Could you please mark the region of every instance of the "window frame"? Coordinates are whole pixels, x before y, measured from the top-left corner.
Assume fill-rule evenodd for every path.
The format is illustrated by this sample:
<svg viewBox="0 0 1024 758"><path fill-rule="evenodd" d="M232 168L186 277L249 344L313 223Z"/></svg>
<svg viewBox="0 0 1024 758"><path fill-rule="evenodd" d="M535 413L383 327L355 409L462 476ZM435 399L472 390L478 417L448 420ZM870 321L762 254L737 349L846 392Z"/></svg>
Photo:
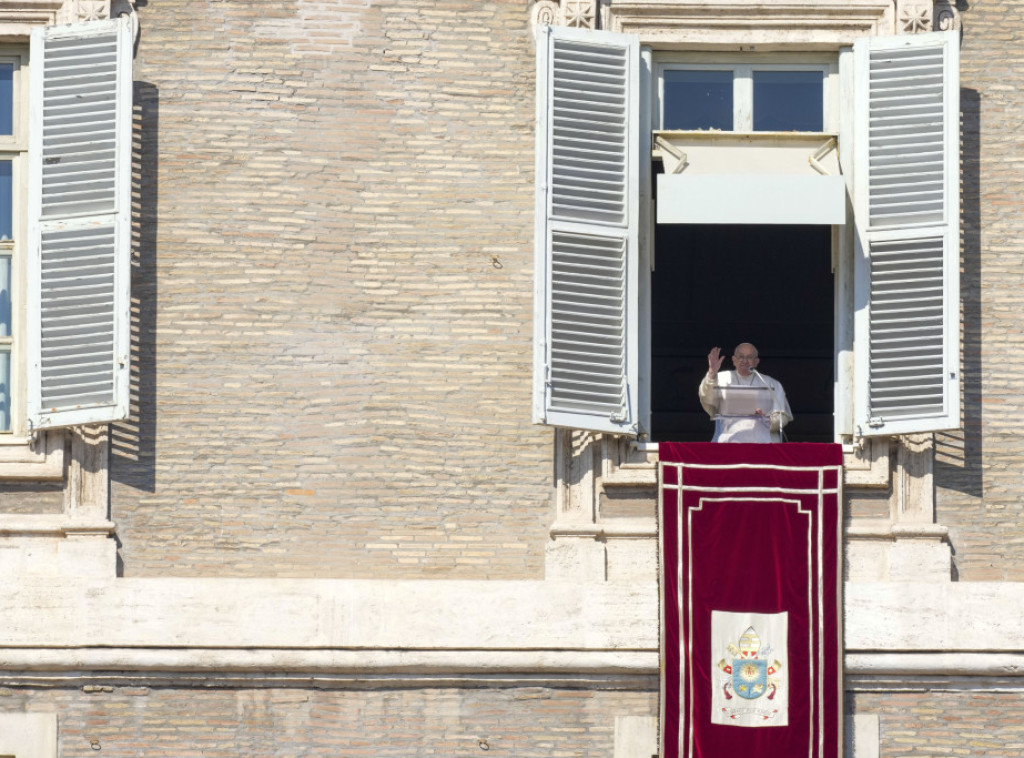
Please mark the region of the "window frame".
<svg viewBox="0 0 1024 758"><path fill-rule="evenodd" d="M753 72L759 70L782 71L820 71L823 77L822 88L823 125L822 132L831 133L838 131L838 55L834 52L793 52L741 53L656 51L653 56L655 65L653 78L656 85L652 93L652 121L657 129L664 129L664 72L670 70L698 70L733 71L733 132L739 134L756 133L753 129Z"/></svg>
<svg viewBox="0 0 1024 758"><path fill-rule="evenodd" d="M842 97L845 54L843 50L800 52L789 51L752 53L680 51L655 51L652 55L652 70L650 119L660 129L663 123L664 102L663 71L672 69L729 70L819 70L823 72L823 134L841 134L845 116ZM834 331L832 350L834 358L833 387L834 440L848 444L854 440L854 409L851 401L855 388L853 364L855 311L853 298L854 274L852 215L848 209L846 224L832 226L833 311ZM650 278L655 270L657 252L653 246L655 219L651 217L649 242L641 247L641 274L647 278L645 290L647 296L640 301L640 324L650 324ZM649 338L640 344L640 387L649 388L651 384L651 347ZM649 441L651 399L648 393L640 397L641 442ZM736 130L735 135L771 133ZM752 88L748 114L752 113ZM739 107L734 99L734 116ZM853 161L839 161L847 167Z"/></svg>
<svg viewBox="0 0 1024 758"><path fill-rule="evenodd" d="M0 64L9 62L15 65L12 91L13 107L11 135L0 135L0 159L12 163L11 199L12 239L9 243L0 242L0 255L11 259L10 283L11 291L11 334L0 338L0 345L10 351L9 369L10 422L8 429L0 429L0 445L25 444L28 440L24 422L26 394L24 346L26 337L24 316L25 274L27 242L27 160L29 136L28 116L30 92L30 52L27 44L0 44Z"/></svg>

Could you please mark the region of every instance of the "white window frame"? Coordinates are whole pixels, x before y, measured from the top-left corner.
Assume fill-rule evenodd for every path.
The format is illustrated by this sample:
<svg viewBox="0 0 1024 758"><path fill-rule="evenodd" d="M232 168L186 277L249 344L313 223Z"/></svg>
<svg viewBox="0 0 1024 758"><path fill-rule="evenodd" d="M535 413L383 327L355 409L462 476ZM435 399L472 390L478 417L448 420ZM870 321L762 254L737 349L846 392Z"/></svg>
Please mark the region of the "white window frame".
<svg viewBox="0 0 1024 758"><path fill-rule="evenodd" d="M11 332L9 337L0 337L0 341L10 352L10 373L8 390L10 394L10 422L8 430L0 430L0 446L25 444L23 421L25 415L24 348L25 340L24 321L25 263L27 230L26 221L26 179L28 146L29 54L27 45L1 45L0 50L0 63L13 63L15 67L12 91L13 105L12 135L0 135L0 156L12 165L12 241L0 243L0 255L11 258Z"/></svg>
<svg viewBox="0 0 1024 758"><path fill-rule="evenodd" d="M841 77L843 51L807 52L771 52L759 53L687 52L668 51L655 53L652 99L652 120L661 126L664 109L663 71L672 69L731 70L747 75L754 70L808 70L821 71L823 75L823 135L835 135L841 132L844 118ZM844 226L833 226L831 253L834 276L834 328L833 351L835 357L833 387L834 434L837 441L851 442L854 430L852 397L855 389L852 360L854 324L853 289L854 276L852 232L848 223ZM759 134L749 129L752 110L752 87L744 86L742 95L748 99L742 106L746 129L736 130L734 134ZM643 373L650 373L649 342L641 345L641 386L650 385ZM645 430L650 428L649 397L646 405L642 404ZM649 298L642 306L641 323L649 322ZM734 118L741 118L737 94L734 90ZM657 251L652 249L650 253L650 271L654 270ZM851 161L840 161L844 165L853 165Z"/></svg>
<svg viewBox="0 0 1024 758"><path fill-rule="evenodd" d="M823 125L822 132L830 133L838 130L838 62L836 53L749 53L740 57L734 54L720 53L665 52L654 54L656 87L653 100L655 129L663 129L664 101L664 72L674 70L733 71L733 133L753 133L753 71L819 71L823 77Z"/></svg>

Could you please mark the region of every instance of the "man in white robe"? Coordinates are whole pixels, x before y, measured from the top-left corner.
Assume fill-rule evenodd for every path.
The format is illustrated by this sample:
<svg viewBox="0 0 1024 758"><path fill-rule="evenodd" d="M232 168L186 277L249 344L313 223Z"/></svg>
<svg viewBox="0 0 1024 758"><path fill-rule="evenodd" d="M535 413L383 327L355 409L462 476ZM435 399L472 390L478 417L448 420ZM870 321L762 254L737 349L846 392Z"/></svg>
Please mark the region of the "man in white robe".
<svg viewBox="0 0 1024 758"><path fill-rule="evenodd" d="M782 442L782 428L792 420L792 413L782 385L776 380L760 373L756 370L759 360L757 349L751 343L743 343L737 346L732 356L735 371L720 371L724 358L719 347L714 347L708 355L708 371L699 388L699 395L702 406L716 423L713 442L750 442L757 443ZM755 414L743 416L720 416L718 405L721 395L716 389L730 386L766 387L772 404L767 408L757 408Z"/></svg>

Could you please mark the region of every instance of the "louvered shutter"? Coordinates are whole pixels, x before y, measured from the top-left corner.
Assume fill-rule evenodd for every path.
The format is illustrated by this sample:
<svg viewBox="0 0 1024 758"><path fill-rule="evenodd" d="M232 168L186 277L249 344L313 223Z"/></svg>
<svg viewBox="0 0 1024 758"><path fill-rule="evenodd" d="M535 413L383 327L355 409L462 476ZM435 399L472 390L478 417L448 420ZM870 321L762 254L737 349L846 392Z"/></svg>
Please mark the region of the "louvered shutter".
<svg viewBox="0 0 1024 758"><path fill-rule="evenodd" d="M538 33L537 203L535 241L536 272L534 420L539 423L604 432L637 434L637 298L639 170L639 41L635 36L547 26Z"/></svg>
<svg viewBox="0 0 1024 758"><path fill-rule="evenodd" d="M901 434L959 427L959 36L955 31L870 39L855 43L856 101L854 204L857 235L856 328L856 423L860 435Z"/></svg>
<svg viewBox="0 0 1024 758"><path fill-rule="evenodd" d="M129 311L131 176L132 39L128 17L69 26L34 29L31 42L27 344L28 362L28 422L33 429L112 421L127 418L129 378Z"/></svg>

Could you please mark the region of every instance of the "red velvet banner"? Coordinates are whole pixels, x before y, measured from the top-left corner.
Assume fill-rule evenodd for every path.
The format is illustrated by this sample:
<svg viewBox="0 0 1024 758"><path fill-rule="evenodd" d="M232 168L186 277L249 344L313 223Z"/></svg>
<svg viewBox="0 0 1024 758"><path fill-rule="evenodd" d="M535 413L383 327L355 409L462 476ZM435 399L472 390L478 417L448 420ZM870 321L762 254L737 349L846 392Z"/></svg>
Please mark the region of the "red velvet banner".
<svg viewBox="0 0 1024 758"><path fill-rule="evenodd" d="M839 445L807 444L766 444L660 443L660 520L662 627L661 758L737 758L763 756L794 758L837 758L841 753L842 727L841 552L842 451Z"/></svg>

